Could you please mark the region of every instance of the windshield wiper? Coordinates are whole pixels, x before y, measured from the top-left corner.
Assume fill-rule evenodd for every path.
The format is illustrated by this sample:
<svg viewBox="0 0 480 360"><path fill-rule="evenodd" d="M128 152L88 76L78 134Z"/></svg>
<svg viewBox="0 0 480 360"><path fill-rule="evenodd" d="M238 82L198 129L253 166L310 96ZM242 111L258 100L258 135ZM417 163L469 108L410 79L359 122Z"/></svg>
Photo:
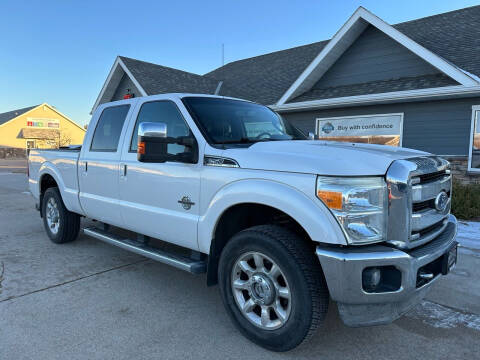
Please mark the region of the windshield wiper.
<svg viewBox="0 0 480 360"><path fill-rule="evenodd" d="M224 146L224 145L229 144L251 144L259 142L278 141L299 140L305 140L301 138L295 138L293 137L289 139L279 138L271 138L253 139L245 137L241 137L243 138L232 140L228 140L216 142L216 144Z"/></svg>
<svg viewBox="0 0 480 360"><path fill-rule="evenodd" d="M241 137L243 138L232 140L226 140L217 142L217 144L223 145L226 144L237 144L254 143L258 141L256 140L250 139L245 137Z"/></svg>

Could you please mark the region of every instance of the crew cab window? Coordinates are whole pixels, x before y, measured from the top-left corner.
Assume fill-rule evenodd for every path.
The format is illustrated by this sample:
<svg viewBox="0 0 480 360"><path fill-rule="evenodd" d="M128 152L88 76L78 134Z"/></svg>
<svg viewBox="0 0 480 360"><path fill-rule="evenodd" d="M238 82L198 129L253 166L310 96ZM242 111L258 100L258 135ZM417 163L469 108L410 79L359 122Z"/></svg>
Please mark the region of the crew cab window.
<svg viewBox="0 0 480 360"><path fill-rule="evenodd" d="M143 104L139 112L131 140L130 149L131 152L136 152L138 144L138 129L141 122L159 122L167 124L167 136L173 138L191 135L190 130L183 117L175 104L170 101L152 101ZM190 151L190 149L182 145L174 144L168 144L167 149L168 153L174 155Z"/></svg>
<svg viewBox="0 0 480 360"><path fill-rule="evenodd" d="M130 105L122 105L118 106L110 107L104 109L97 123L93 137L90 150L92 151L107 152L113 152L117 151L120 136Z"/></svg>

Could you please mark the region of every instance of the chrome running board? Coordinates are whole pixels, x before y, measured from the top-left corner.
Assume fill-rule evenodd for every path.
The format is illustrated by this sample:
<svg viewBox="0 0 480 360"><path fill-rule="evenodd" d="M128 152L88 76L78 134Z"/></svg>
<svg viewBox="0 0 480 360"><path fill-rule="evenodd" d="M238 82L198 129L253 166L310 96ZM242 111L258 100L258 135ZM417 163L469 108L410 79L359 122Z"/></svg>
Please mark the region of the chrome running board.
<svg viewBox="0 0 480 360"><path fill-rule="evenodd" d="M193 259L188 257L152 247L142 242L123 238L107 231L92 227L83 230L86 235L93 237L97 239L126 250L149 258L162 263L167 264L182 270L195 274L205 273L207 264L205 260Z"/></svg>

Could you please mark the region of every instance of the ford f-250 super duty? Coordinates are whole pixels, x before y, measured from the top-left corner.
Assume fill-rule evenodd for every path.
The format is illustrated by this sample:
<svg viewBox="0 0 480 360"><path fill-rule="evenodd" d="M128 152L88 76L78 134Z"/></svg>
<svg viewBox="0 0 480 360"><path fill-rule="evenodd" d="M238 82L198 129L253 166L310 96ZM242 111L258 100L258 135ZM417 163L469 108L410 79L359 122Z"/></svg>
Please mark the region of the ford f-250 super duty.
<svg viewBox="0 0 480 360"><path fill-rule="evenodd" d="M96 109L81 147L56 150L31 150L29 157L29 185L50 239L58 244L73 241L79 233L81 216L97 220L85 233L103 241L193 273L207 273L207 285L219 284L226 311L242 333L257 344L275 351L285 351L293 348L311 335L324 319L330 298L337 303L341 319L350 327L390 323L420 301L435 280L449 272L456 262L456 218L450 214L451 178L448 162L429 153L388 146L310 140L269 108L251 102L213 96L186 94L166 94L124 100L101 105Z"/></svg>

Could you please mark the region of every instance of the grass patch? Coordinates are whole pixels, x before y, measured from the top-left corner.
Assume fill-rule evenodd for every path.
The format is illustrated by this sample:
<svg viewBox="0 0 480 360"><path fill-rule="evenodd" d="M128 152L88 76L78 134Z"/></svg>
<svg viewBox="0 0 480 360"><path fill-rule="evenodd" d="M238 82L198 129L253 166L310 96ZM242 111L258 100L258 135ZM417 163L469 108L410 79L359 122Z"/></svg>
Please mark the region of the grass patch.
<svg viewBox="0 0 480 360"><path fill-rule="evenodd" d="M465 220L480 219L480 184L472 184L464 185L454 181L452 192L453 190L452 205L452 212L457 218Z"/></svg>

